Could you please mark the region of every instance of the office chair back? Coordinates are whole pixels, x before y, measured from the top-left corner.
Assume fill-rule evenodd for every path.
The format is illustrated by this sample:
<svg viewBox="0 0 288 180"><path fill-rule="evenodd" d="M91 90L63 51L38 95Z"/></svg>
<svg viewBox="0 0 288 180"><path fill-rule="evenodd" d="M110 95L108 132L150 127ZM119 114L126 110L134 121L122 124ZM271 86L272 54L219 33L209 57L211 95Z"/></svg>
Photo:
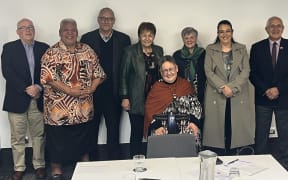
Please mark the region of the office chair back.
<svg viewBox="0 0 288 180"><path fill-rule="evenodd" d="M198 156L195 139L194 135L190 134L169 134L165 135L159 135L149 136L147 142L147 158L155 158L174 157L193 157Z"/></svg>

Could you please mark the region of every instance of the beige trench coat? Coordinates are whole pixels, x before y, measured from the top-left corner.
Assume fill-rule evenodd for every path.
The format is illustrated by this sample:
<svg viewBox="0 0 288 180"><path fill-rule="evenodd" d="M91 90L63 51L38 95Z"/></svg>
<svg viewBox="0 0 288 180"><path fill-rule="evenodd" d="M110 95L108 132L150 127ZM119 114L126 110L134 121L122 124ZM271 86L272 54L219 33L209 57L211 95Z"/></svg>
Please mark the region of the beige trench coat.
<svg viewBox="0 0 288 180"><path fill-rule="evenodd" d="M249 90L249 79L248 79L250 70L249 61L246 47L244 45L237 43L233 43L232 48L232 52L233 62L229 80L227 82L226 73L224 67L224 63L222 55L222 51L219 43L208 45L206 50L205 65L205 71L207 78L207 85L205 93L205 117L203 133L203 145L218 148L225 148L224 131L225 133L225 114L226 98L222 93L221 86L225 84L229 86L232 89L235 96L231 98L231 126L232 130L231 143L231 148L241 147L247 145L254 144L255 121L253 115L253 105L251 102L252 97Z"/></svg>

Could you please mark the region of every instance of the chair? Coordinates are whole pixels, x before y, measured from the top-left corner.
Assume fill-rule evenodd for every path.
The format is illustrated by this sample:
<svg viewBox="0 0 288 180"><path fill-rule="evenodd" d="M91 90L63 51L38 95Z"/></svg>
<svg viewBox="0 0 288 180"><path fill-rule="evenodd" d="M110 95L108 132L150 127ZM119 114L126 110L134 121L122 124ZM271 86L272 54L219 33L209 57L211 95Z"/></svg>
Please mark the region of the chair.
<svg viewBox="0 0 288 180"><path fill-rule="evenodd" d="M147 158L155 158L174 157L194 157L198 155L196 148L196 144L194 135L188 134L168 134L166 135L159 135L149 136L147 142Z"/></svg>

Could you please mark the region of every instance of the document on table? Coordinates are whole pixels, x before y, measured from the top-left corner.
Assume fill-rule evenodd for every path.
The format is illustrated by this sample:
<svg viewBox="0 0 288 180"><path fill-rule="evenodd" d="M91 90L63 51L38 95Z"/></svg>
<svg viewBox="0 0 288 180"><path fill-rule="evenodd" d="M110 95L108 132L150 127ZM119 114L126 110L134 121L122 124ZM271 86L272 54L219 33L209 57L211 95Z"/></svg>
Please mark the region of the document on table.
<svg viewBox="0 0 288 180"><path fill-rule="evenodd" d="M229 175L229 171L231 167L235 167L239 169L241 177L242 176L251 176L267 169L269 168L265 167L264 167L248 161L245 161L238 159L237 160L231 161L227 163L223 163L222 165L218 165L216 166L217 170L217 174L222 174Z"/></svg>

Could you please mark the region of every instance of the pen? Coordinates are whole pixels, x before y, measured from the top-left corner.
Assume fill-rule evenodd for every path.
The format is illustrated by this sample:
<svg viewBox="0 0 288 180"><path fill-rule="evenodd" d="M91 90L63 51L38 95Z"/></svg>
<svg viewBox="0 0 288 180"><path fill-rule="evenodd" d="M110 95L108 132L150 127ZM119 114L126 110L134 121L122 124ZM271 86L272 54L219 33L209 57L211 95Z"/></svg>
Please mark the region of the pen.
<svg viewBox="0 0 288 180"><path fill-rule="evenodd" d="M236 159L234 160L233 160L227 163L227 165L229 165L238 161L240 159Z"/></svg>

